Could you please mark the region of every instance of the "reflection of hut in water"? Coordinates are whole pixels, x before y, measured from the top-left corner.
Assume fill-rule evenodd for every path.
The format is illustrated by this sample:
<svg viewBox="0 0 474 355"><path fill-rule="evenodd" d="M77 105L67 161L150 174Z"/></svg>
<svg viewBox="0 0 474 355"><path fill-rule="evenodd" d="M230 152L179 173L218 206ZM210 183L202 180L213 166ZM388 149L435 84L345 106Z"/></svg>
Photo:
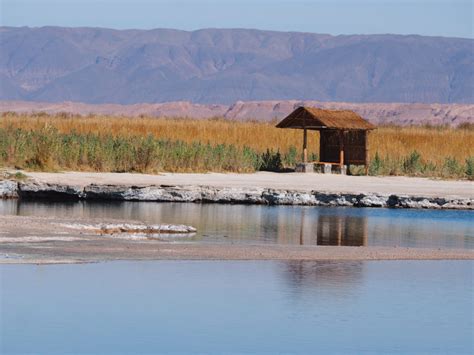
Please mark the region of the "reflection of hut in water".
<svg viewBox="0 0 474 355"><path fill-rule="evenodd" d="M318 215L317 220L309 219L305 216L306 211L302 208L301 215L301 220L299 240L299 245L315 245L338 246L366 246L368 237L368 225L366 216L328 215Z"/></svg>
<svg viewBox="0 0 474 355"><path fill-rule="evenodd" d="M307 290L313 295L316 290L320 293L334 289L341 289L347 287L353 289L354 285L359 284L364 275L364 262L358 261L347 261L343 263L331 261L289 261L284 263L280 269L286 281L290 286L291 290L299 293L303 290ZM339 295L345 294L341 292Z"/></svg>
<svg viewBox="0 0 474 355"><path fill-rule="evenodd" d="M333 215L321 215L318 217L317 230L317 245L353 246L367 246L367 240L368 230L366 217L362 217Z"/></svg>

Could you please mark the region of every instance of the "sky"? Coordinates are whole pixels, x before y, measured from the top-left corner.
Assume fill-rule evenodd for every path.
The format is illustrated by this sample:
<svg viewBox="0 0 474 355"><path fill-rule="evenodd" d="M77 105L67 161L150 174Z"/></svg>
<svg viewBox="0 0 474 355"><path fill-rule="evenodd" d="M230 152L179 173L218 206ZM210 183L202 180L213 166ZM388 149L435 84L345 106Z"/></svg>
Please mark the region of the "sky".
<svg viewBox="0 0 474 355"><path fill-rule="evenodd" d="M473 38L473 0L174 0L0 0L0 24L4 26L59 26L76 27L80 26L103 27L121 29L134 28L138 29L169 28L192 30L203 28L251 28L284 31L293 31L338 34L363 34L388 33Z"/></svg>

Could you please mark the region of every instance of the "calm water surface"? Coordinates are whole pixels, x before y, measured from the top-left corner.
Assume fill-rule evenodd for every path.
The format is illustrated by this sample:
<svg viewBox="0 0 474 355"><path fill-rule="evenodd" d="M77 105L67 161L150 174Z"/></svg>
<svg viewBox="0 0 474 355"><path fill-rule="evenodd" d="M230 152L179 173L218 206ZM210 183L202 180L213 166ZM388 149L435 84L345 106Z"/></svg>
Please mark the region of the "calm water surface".
<svg viewBox="0 0 474 355"><path fill-rule="evenodd" d="M445 248L461 248L474 249L474 211L453 211L401 209L302 207L286 206L223 205L213 204L169 203L121 202L86 202L54 203L5 200L0 202L0 214L4 214L77 218L110 218L140 220L149 223L179 223L192 225L198 228L196 236L187 240L191 242L264 243L319 245L386 246Z"/></svg>
<svg viewBox="0 0 474 355"><path fill-rule="evenodd" d="M154 262L118 262L76 265L0 265L0 353L97 353L301 353L384 353L473 354L473 261L391 261L352 262L194 261L159 261Z"/></svg>

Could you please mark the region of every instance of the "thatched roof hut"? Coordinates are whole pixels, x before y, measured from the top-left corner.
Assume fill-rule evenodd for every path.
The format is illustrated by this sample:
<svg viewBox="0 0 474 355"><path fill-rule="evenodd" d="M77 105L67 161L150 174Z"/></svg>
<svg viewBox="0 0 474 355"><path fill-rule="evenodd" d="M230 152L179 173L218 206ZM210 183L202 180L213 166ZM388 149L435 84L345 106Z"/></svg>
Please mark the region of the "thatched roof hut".
<svg viewBox="0 0 474 355"><path fill-rule="evenodd" d="M354 112L349 110L329 110L317 108L305 107L299 107L277 124L276 128L290 128L316 130L330 129L347 130L371 130L376 127Z"/></svg>
<svg viewBox="0 0 474 355"><path fill-rule="evenodd" d="M276 128L285 128L304 129L303 142L303 161L307 164L307 130L315 130L320 131L320 160L314 163L325 164L330 164L342 166L351 164L356 165L365 165L367 173L368 163L368 132L376 127L364 119L355 112L347 110L329 110L317 108L305 107L299 107L277 124Z"/></svg>

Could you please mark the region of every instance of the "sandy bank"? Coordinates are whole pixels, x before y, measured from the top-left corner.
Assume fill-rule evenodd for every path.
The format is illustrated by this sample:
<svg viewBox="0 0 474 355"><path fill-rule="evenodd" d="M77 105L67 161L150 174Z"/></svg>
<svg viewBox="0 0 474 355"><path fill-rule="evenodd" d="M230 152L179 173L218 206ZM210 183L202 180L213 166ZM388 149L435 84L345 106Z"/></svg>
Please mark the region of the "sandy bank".
<svg viewBox="0 0 474 355"><path fill-rule="evenodd" d="M452 249L434 249L387 247L349 247L281 245L210 243L199 243L181 242L180 237L168 236L150 238L124 234L108 235L99 235L87 229L81 230L67 227L71 220L34 217L8 216L0 216L0 263L66 263L89 262L112 260L177 260L181 259L212 260L401 260L474 259L474 252L470 250Z"/></svg>
<svg viewBox="0 0 474 355"><path fill-rule="evenodd" d="M332 175L318 174L284 173L261 172L249 174L241 174L231 173L181 174L167 173L156 175L121 173L96 173L80 172L46 173L31 172L27 174L40 183L60 184L66 182L70 185L79 186L84 186L92 184L107 185L133 185L137 186L158 185L204 186L242 188L265 188L304 191L318 190L322 192L345 193L370 193L408 195L420 195L434 197L447 197L474 198L474 182L466 181L456 181L436 180L424 178L400 177L346 176L336 174Z"/></svg>
<svg viewBox="0 0 474 355"><path fill-rule="evenodd" d="M253 204L333 206L379 207L466 209L474 209L474 182L435 180L423 178L350 176L315 174L287 173L221 174L217 173L199 174L165 174L155 175L120 173L102 173L67 172L63 173L28 173L31 179L19 183L8 181L0 182L0 197L50 198L69 199L91 199L147 201L240 203Z"/></svg>
<svg viewBox="0 0 474 355"><path fill-rule="evenodd" d="M11 246L4 250L0 256L0 264L29 264L82 263L121 260L300 260L315 261L324 260L331 261L398 260L474 260L474 254L468 251L455 249L451 250L378 247L285 246L277 245L223 245L211 244L207 245L187 244L174 244L165 242L158 245L126 245L118 244L105 246L98 243L83 243L79 245L64 245L47 243L40 245L31 245L20 248ZM51 254L51 247L56 252Z"/></svg>

